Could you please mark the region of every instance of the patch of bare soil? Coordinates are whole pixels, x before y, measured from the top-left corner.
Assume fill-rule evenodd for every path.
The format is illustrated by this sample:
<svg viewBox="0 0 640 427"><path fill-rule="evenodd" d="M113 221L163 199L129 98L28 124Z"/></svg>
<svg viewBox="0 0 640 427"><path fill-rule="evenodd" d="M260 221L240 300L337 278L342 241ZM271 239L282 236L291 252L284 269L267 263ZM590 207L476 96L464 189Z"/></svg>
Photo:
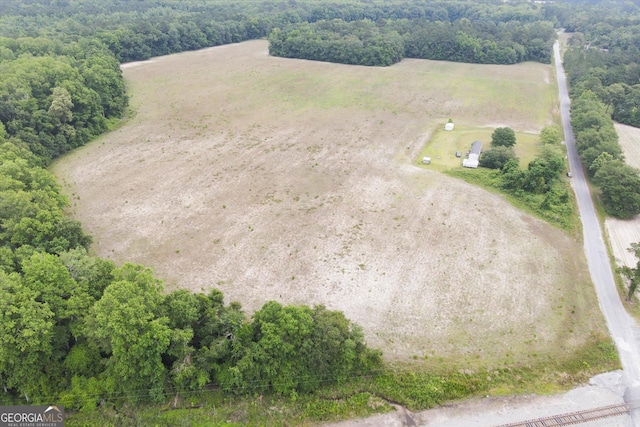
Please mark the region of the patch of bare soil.
<svg viewBox="0 0 640 427"><path fill-rule="evenodd" d="M635 267L637 262L634 254L628 251L632 243L640 242L640 215L634 218L626 220L622 220L614 218L607 218L605 222L605 226L616 262L618 266L624 266ZM616 123L615 128L619 137L619 141L624 153L626 163L634 167L640 167L640 129L630 126Z"/></svg>
<svg viewBox="0 0 640 427"><path fill-rule="evenodd" d="M640 242L640 217L636 217L632 219L624 220L613 218L606 218L605 225L606 229L615 259L616 263L619 267L626 266L631 267L635 267L638 260L633 253L628 251L632 243Z"/></svg>
<svg viewBox="0 0 640 427"><path fill-rule="evenodd" d="M119 263L129 261L151 266L169 289L186 288L196 291L219 288L229 300L239 301L250 313L272 299L288 304L321 304L343 312L362 327L370 345L382 349L387 359L446 358L466 367L532 358L581 344L591 331L604 329L591 287L580 242L511 206L503 198L441 174L412 165L412 155L420 150L432 129L441 126L452 113L479 123L503 122L529 129L527 112L504 111L478 96L460 99L450 97L451 86L468 74L478 77L468 63L441 73L444 63L414 60L386 68L357 67L268 57L264 40L153 59L124 69L137 116L121 128L64 158L53 167L73 200L74 215L95 238L94 252ZM502 77L515 86L527 68L499 68ZM537 75L543 88L546 74L536 70L522 87L529 87Z"/></svg>

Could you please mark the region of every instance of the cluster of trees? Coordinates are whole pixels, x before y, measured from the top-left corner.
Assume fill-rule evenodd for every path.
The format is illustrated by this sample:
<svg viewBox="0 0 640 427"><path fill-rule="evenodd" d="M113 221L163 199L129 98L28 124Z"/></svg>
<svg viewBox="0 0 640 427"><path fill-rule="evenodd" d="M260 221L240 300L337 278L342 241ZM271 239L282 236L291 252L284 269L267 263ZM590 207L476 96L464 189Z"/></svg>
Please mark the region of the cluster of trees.
<svg viewBox="0 0 640 427"><path fill-rule="evenodd" d="M516 134L511 128L503 127L495 129L492 135L491 148L482 153L479 160L479 166L501 171L495 177L493 185L511 194L524 202L531 208L543 216L561 224L569 217L572 210L569 194L565 186L560 183L560 179L566 168L564 151L559 144L562 138L561 130L556 124L543 128L541 135L543 146L538 156L528 164L526 169L521 168L513 147L516 143Z"/></svg>
<svg viewBox="0 0 640 427"><path fill-rule="evenodd" d="M634 267L624 266L619 268L619 272L626 278L628 282L628 286L627 301L631 301L637 289L640 284L640 241L635 243L631 243L630 247L627 250L635 255L636 261L636 266Z"/></svg>
<svg viewBox="0 0 640 427"><path fill-rule="evenodd" d="M269 36L269 53L274 56L307 59L356 65L387 66L400 61L404 55L404 41L396 31L388 27L381 27L369 20L347 22L337 19L330 21L319 21L312 24L306 23L290 27L283 31L278 28L274 29Z"/></svg>
<svg viewBox="0 0 640 427"><path fill-rule="evenodd" d="M625 164L617 134L613 126L612 120L607 112L607 106L601 102L593 92L586 90L572 101L572 124L575 134L576 146L587 172L594 182L601 190L601 198L605 209L608 214L622 218L629 218L640 213L640 171Z"/></svg>
<svg viewBox="0 0 640 427"><path fill-rule="evenodd" d="M35 154L41 158L49 160L87 142L90 138L107 130L109 120L121 117L127 104L127 98L119 64L112 54L104 45L89 40L68 44L43 38L0 38L0 120L9 138L17 138Z"/></svg>
<svg viewBox="0 0 640 427"><path fill-rule="evenodd" d="M492 134L491 147L490 149L483 152L479 160L479 166L494 169L501 169L505 164L511 160L515 160L517 162L516 154L513 148L516 143L516 134L510 127L501 127L500 128L496 128Z"/></svg>
<svg viewBox="0 0 640 427"><path fill-rule="evenodd" d="M17 272L0 271L0 382L6 391L0 399L4 404L22 401L30 404L57 401L72 409L92 410L102 401L121 396L130 401L164 401L169 394L202 389L206 385L215 384L232 393L275 392L290 395L313 390L321 385L346 381L352 377L370 373L381 366L380 354L366 348L359 328L348 321L342 313L328 310L323 307L285 307L270 301L248 321L237 303L225 306L221 292L214 290L206 294L180 290L164 295L161 283L148 269L130 264L117 268L109 261L88 256L85 249L77 248L57 254L36 251L22 258Z"/></svg>
<svg viewBox="0 0 640 427"><path fill-rule="evenodd" d="M276 56L317 60L351 64L387 66L399 61L404 57L477 63L511 64L529 60L550 63L550 53L555 34L552 24L548 22L537 22L524 24L517 22L472 21L466 18L451 22L433 22L423 19L378 20L375 24L371 19L347 22L341 19L291 25L283 30L276 28L269 34L270 54Z"/></svg>

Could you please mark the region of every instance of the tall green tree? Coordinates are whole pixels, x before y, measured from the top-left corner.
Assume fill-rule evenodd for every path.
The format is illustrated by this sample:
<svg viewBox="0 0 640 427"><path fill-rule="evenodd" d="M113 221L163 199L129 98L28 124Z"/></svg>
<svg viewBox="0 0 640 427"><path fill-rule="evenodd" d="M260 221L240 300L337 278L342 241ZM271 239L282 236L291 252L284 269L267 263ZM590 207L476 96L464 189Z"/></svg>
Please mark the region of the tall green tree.
<svg viewBox="0 0 640 427"><path fill-rule="evenodd" d="M492 134L491 141L491 146L496 147L500 146L509 147L513 147L516 143L516 137L515 133L512 128L506 127L501 127L495 129Z"/></svg>
<svg viewBox="0 0 640 427"><path fill-rule="evenodd" d="M540 136L540 140L542 144L559 144L562 140L562 129L557 125L552 125L546 126L541 130Z"/></svg>
<svg viewBox="0 0 640 427"><path fill-rule="evenodd" d="M108 353L110 357L106 374L112 379L113 392L123 393L132 400L147 400L158 401L163 398L167 371L162 362L162 357L169 347L172 334L167 317L158 317L162 294L161 282L153 277L150 270L129 263L114 272L115 281L106 288L102 297L91 309L91 315L87 322L88 333L100 343L102 351Z"/></svg>
<svg viewBox="0 0 640 427"><path fill-rule="evenodd" d="M512 147L501 146L497 146L484 151L480 157L479 162L479 166L494 169L500 169L510 160L517 160L516 154Z"/></svg>
<svg viewBox="0 0 640 427"><path fill-rule="evenodd" d="M23 285L21 278L17 273L7 274L0 270L0 382L5 390L11 390L17 392L26 404L43 403L53 397L53 387L58 377L48 375L45 368L49 362L54 350L53 342L55 335L55 314L46 302L38 301L39 295L37 291Z"/></svg>
<svg viewBox="0 0 640 427"><path fill-rule="evenodd" d="M594 176L594 182L602 189L602 199L606 212L611 215L621 218L630 218L640 213L640 174L637 169L631 167L618 160L614 160L608 162L598 169Z"/></svg>

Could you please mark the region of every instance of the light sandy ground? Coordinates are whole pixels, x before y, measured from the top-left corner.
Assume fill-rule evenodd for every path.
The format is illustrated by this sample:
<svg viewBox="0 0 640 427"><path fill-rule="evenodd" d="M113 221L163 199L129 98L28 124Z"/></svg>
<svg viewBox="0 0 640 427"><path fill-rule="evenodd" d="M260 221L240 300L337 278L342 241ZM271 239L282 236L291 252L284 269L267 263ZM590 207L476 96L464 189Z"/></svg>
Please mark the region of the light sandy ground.
<svg viewBox="0 0 640 427"><path fill-rule="evenodd" d="M632 243L640 242L640 216L631 219L623 220L612 218L607 218L605 224L616 262L618 266L624 266L635 267L637 262L636 256L627 250ZM624 153L626 163L633 167L640 168L640 129L625 125L616 123L615 128L619 137L619 141Z"/></svg>
<svg viewBox="0 0 640 427"><path fill-rule="evenodd" d="M621 383L621 371L594 376L589 384L562 394L549 396L528 395L524 396L490 397L465 401L418 413L412 413L400 408L396 412L363 419L327 424L323 427L400 427L411 425L426 427L494 427L506 424L530 420L611 405L623 404L624 387ZM632 420L627 414L579 424L584 427L632 427ZM407 414L415 424L408 423Z"/></svg>
<svg viewBox="0 0 640 427"><path fill-rule="evenodd" d="M264 40L153 59L124 69L137 116L121 128L64 158L53 167L73 199L74 214L95 238L94 251L117 262L131 261L151 266L170 288L186 288L198 291L216 287L251 312L270 299L293 304L322 304L341 311L363 327L368 343L383 350L387 359L440 361L462 367L532 361L570 351L594 331L604 331L579 241L511 206L501 197L412 163L435 127L440 127L453 112L473 125L504 123L519 129L540 128L550 120L554 105L540 122L531 122L530 104L552 98L538 95L548 90L549 67L541 64L490 67L412 60L386 68L358 67L268 57ZM500 104L486 99L499 92Z"/></svg>
<svg viewBox="0 0 640 427"><path fill-rule="evenodd" d="M605 222L606 229L615 259L618 266L623 266L636 267L637 260L634 254L628 251L632 243L640 242L640 218L636 217L635 218L624 220L613 218L607 218Z"/></svg>

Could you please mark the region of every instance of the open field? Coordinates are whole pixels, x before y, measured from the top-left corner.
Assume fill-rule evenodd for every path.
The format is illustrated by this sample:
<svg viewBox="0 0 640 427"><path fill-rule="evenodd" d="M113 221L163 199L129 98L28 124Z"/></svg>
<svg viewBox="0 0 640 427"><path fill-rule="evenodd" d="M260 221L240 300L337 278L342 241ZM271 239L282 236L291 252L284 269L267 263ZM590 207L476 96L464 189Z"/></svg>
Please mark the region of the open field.
<svg viewBox="0 0 640 427"><path fill-rule="evenodd" d="M501 197L432 170L416 167L415 162L433 132L452 116L461 130L493 127L497 122L522 133L535 132L553 121L555 102L550 65L527 63L508 67L408 60L387 68L361 67L268 57L266 41L254 41L159 58L123 67L137 115L119 129L58 161L53 168L71 197L74 214L94 237L93 251L117 262L132 261L151 266L170 288L221 289L228 300L240 301L250 313L269 299L296 304L321 304L337 309L362 326L369 343L383 350L387 360L423 360L465 367L531 362L567 352L594 332L605 330L588 274L580 242L553 227L515 209ZM443 148L443 153L455 153L454 146Z"/></svg>
<svg viewBox="0 0 640 427"><path fill-rule="evenodd" d="M637 261L634 255L627 250L632 243L640 242L640 217L636 217L628 220L623 220L612 218L607 218L605 222L606 228L612 248L612 250L618 266L624 266L635 267ZM616 123L615 127L625 158L627 164L636 168L640 168L640 129L630 126Z"/></svg>

